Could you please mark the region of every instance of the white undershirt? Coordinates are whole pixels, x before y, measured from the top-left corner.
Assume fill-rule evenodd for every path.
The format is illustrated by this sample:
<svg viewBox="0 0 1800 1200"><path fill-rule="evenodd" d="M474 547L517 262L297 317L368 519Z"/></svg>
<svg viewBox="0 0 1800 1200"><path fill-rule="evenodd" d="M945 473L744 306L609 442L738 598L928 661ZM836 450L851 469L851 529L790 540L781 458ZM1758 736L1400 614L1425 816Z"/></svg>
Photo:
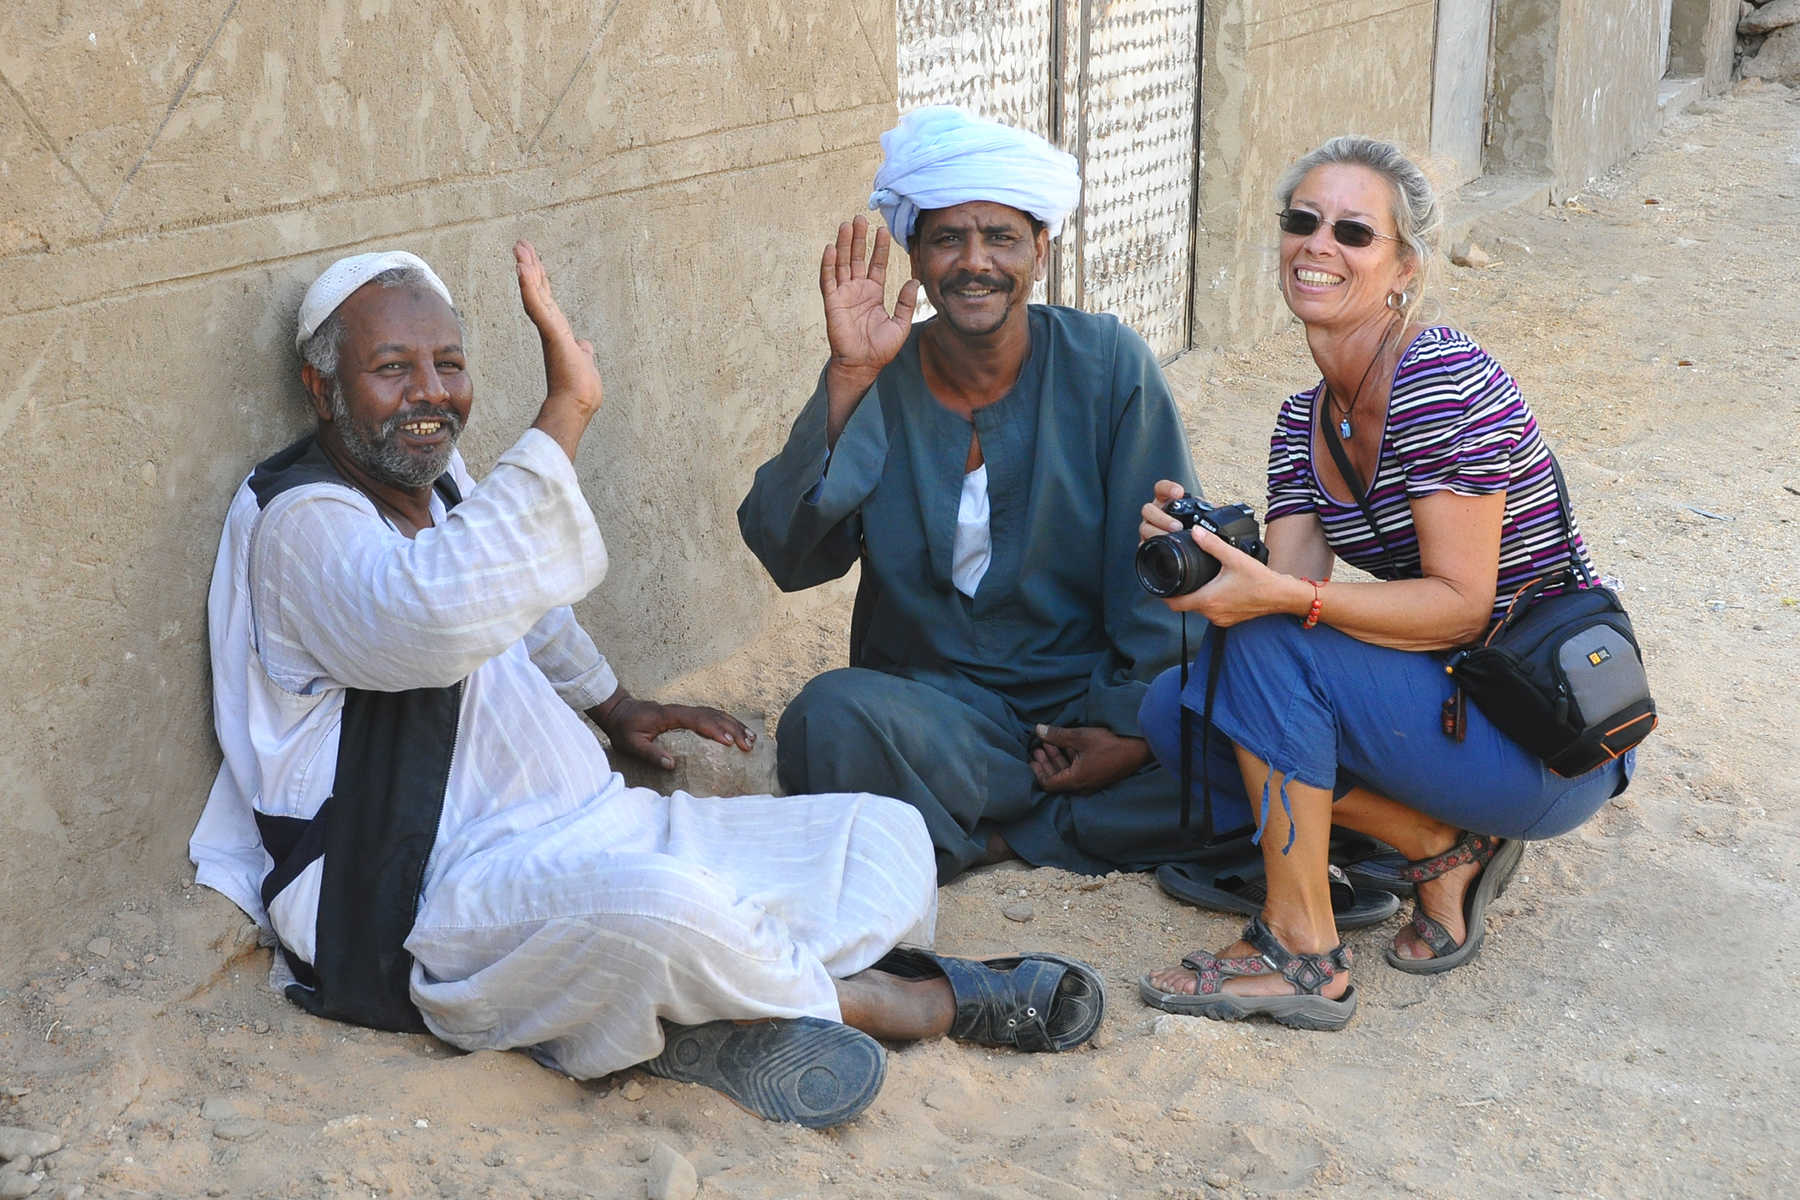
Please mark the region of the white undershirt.
<svg viewBox="0 0 1800 1200"><path fill-rule="evenodd" d="M951 579L957 590L966 596L973 597L989 565L991 556L990 511L985 463L963 476L953 548Z"/></svg>

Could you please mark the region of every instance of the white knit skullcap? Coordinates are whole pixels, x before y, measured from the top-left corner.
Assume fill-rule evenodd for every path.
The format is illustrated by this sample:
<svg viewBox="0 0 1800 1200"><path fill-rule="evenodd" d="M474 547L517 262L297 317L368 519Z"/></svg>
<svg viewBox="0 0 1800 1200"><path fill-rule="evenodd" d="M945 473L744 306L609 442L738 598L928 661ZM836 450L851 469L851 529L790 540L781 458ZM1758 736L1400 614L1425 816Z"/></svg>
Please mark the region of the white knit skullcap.
<svg viewBox="0 0 1800 1200"><path fill-rule="evenodd" d="M1076 159L1033 133L973 117L952 105L914 109L880 139L885 158L874 179L868 208L879 209L895 240L908 247L920 212L976 201L1000 203L1024 211L1047 225L1051 238L1058 236L1064 220L1080 200L1081 180Z"/></svg>
<svg viewBox="0 0 1800 1200"><path fill-rule="evenodd" d="M426 283L454 308L454 302L448 288L424 260L406 251L386 251L349 256L334 262L307 289L300 306L295 344L299 350L318 328L351 294L383 272L398 268L410 268L422 272Z"/></svg>

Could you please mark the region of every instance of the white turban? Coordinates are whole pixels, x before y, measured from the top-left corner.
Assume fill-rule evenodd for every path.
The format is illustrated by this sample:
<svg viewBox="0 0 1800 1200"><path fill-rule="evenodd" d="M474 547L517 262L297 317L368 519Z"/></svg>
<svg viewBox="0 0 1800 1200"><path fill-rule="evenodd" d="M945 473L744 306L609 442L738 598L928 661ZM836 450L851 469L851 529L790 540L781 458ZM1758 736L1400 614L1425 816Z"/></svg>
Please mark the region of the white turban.
<svg viewBox="0 0 1800 1200"><path fill-rule="evenodd" d="M351 294L383 272L398 268L412 268L422 273L427 284L454 308L454 302L446 285L420 257L404 251L388 251L355 255L338 260L321 273L305 292L299 311L295 347L300 350L316 330Z"/></svg>
<svg viewBox="0 0 1800 1200"><path fill-rule="evenodd" d="M919 108L903 116L897 126L880 137L885 159L875 176L869 209L879 209L892 235L904 246L909 246L919 212L975 201L995 202L1019 209L1045 223L1052 237L1059 235L1063 221L1079 201L1081 182L1076 160L1037 135L994 122L977 119L953 106Z"/></svg>

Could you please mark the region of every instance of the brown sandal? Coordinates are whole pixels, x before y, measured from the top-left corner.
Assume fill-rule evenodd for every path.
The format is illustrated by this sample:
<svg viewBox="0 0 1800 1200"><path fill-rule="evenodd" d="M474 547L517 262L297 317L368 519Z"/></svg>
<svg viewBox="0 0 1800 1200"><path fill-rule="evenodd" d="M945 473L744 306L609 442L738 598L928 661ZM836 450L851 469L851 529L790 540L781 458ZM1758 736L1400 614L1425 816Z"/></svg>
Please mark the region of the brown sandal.
<svg viewBox="0 0 1800 1200"><path fill-rule="evenodd" d="M1463 832L1453 846L1441 854L1409 862L1401 871L1402 877L1415 885L1438 878L1466 864L1480 864L1483 868L1464 894L1463 904L1466 928L1464 941L1459 945L1442 924L1426 914L1417 899L1409 928L1434 954L1428 958L1410 958L1399 955L1392 946L1385 952L1386 961L1396 969L1413 974L1435 974L1449 971L1471 960L1478 953L1485 934L1485 913L1488 903L1503 893L1522 859L1524 841Z"/></svg>
<svg viewBox="0 0 1800 1200"><path fill-rule="evenodd" d="M1302 1029L1337 1030L1344 1027L1356 1010L1358 999L1354 984L1335 1000L1322 995L1322 988L1340 972L1350 968L1352 954L1342 943L1324 954L1299 954L1285 948L1259 915L1246 926L1241 937L1259 952L1257 956L1221 957L1199 950L1182 959L1181 965L1196 974L1196 993L1168 993L1155 986L1147 975L1140 979L1140 997L1148 1004L1173 1013L1204 1016L1216 1020L1241 1020L1254 1015L1266 1015L1280 1023ZM1222 991L1226 979L1279 973L1295 990L1288 995L1244 996Z"/></svg>

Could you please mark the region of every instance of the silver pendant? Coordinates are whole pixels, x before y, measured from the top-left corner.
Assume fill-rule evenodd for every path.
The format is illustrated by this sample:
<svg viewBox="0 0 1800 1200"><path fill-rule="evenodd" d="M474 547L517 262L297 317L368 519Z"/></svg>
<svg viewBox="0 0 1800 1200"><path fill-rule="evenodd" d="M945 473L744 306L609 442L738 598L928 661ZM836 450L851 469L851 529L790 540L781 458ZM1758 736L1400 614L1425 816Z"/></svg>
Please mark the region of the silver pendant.
<svg viewBox="0 0 1800 1200"><path fill-rule="evenodd" d="M1351 425L1348 416L1346 416L1340 419L1338 426L1340 437L1345 440L1349 440L1352 435Z"/></svg>

